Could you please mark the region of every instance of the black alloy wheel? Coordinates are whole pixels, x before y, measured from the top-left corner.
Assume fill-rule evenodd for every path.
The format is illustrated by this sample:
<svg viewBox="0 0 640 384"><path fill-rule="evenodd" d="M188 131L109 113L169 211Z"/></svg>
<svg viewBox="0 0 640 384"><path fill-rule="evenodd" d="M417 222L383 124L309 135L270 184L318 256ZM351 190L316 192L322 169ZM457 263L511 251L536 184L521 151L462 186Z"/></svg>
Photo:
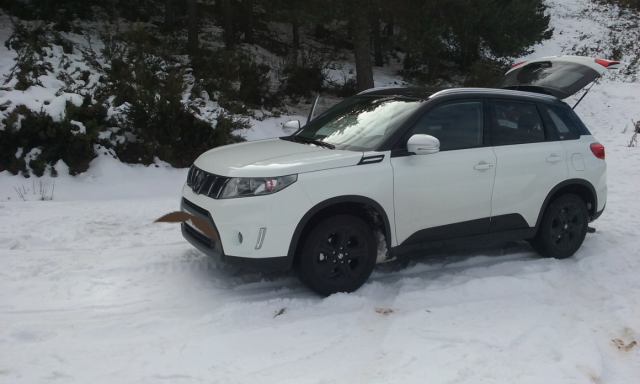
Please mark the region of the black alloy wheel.
<svg viewBox="0 0 640 384"><path fill-rule="evenodd" d="M305 242L300 261L299 276L301 281L317 292L323 295L328 295L338 292L352 292L358 289L369 277L375 265L377 250L377 242L372 230L364 221L357 217L350 215L336 215L322 221L310 232Z"/></svg>
<svg viewBox="0 0 640 384"><path fill-rule="evenodd" d="M561 196L552 202L547 208L544 214L538 233L531 243L535 250L543 255L560 259L572 256L579 248L582 244L587 233L588 221L588 212L584 201L576 195L570 194L566 194Z"/></svg>

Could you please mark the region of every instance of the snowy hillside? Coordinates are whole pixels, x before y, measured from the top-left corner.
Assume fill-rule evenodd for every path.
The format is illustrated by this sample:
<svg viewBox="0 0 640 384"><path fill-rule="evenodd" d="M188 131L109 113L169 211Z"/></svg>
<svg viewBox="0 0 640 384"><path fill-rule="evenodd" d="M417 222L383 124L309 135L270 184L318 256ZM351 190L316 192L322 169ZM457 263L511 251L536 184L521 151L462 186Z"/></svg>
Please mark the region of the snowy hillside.
<svg viewBox="0 0 640 384"><path fill-rule="evenodd" d="M318 297L299 282L293 273L256 273L212 262L184 240L176 224L153 224L154 219L177 209L187 169L175 169L160 161L150 166L122 164L106 150L93 160L88 171L72 178L58 162L58 177L27 178L0 172L0 383L403 383L476 383L632 384L640 382L640 233L640 148L628 146L633 133L632 121L640 119L640 83L629 76L610 74L593 88L575 110L606 149L608 192L607 208L575 256L565 260L540 259L525 243L489 250L416 258L408 264L380 264L368 282L355 293ZM621 28L620 37L638 40L638 26L614 9L605 11L587 0L550 0L554 38L535 48L531 57L578 52L591 45L600 57L610 54L601 42L612 28ZM37 105L54 114L60 100L76 100L72 92L56 95L55 84L36 93L0 90L0 104L9 99ZM250 139L276 136L287 116L256 121L245 135ZM0 74L11 66L12 56L0 45ZM390 84L394 75L381 72L376 85Z"/></svg>

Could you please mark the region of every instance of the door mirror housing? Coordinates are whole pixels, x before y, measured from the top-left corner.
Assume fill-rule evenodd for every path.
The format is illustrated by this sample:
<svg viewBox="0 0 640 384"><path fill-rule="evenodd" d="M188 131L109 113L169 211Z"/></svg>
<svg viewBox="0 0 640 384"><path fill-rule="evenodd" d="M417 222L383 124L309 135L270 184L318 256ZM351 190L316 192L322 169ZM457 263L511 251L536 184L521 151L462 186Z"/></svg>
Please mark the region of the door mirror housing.
<svg viewBox="0 0 640 384"><path fill-rule="evenodd" d="M294 133L300 129L300 121L298 120L292 120L285 123L284 122L282 129L285 134L290 135Z"/></svg>
<svg viewBox="0 0 640 384"><path fill-rule="evenodd" d="M410 137L407 143L407 148L408 152L413 153L420 155L431 154L439 152L440 146L439 140L435 137L430 135L422 134L415 134Z"/></svg>

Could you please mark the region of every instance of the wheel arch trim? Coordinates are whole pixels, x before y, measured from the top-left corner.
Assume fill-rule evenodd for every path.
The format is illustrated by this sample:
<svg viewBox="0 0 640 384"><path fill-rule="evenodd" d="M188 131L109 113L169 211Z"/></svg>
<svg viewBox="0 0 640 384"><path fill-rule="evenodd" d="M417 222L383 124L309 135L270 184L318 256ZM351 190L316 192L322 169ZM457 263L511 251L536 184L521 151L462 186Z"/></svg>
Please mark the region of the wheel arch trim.
<svg viewBox="0 0 640 384"><path fill-rule="evenodd" d="M300 236L311 219L318 213L325 209L337 204L346 203L364 204L369 205L375 209L380 216L385 230L386 236L385 240L387 244L387 249L390 249L391 245L391 227L387 212L385 210L381 205L374 200L365 196L355 195L345 195L331 198L318 203L306 212L297 225L292 237L287 255L287 256L292 263L294 260L297 246L300 240Z"/></svg>
<svg viewBox="0 0 640 384"><path fill-rule="evenodd" d="M593 200L593 206L591 209L587 209L590 217L595 217L597 210L598 203L597 199L597 195L596 191L594 187L589 181L582 179L570 179L562 182L558 184L549 192L542 205L537 218L535 226L537 228L539 228L541 222L544 214L548 206L551 202L553 197L561 190L568 187L575 186L586 187L589 191Z"/></svg>

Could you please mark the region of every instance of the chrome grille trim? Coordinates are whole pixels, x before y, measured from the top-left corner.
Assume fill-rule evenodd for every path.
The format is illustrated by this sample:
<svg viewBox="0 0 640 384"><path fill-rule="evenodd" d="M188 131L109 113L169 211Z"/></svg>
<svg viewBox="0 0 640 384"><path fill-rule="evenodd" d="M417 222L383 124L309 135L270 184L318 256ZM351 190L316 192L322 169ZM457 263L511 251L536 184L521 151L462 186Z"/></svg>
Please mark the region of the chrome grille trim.
<svg viewBox="0 0 640 384"><path fill-rule="evenodd" d="M192 165L188 173L187 180L187 184L195 194L203 194L212 198L217 199L220 192L228 178L221 176L209 173L200 169L194 165Z"/></svg>

